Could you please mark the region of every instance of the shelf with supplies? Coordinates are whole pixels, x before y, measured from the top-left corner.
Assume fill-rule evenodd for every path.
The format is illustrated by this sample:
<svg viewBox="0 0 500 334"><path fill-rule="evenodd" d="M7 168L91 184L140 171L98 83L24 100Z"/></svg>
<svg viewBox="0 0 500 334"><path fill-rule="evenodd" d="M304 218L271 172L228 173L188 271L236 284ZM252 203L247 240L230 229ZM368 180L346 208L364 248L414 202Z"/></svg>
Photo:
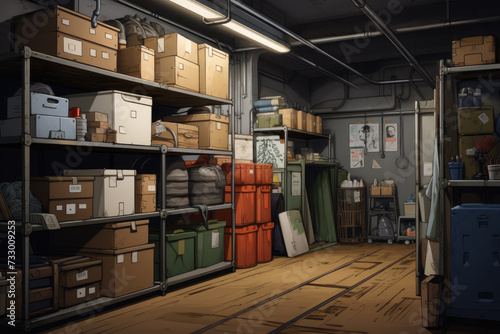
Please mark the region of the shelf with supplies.
<svg viewBox="0 0 500 334"><path fill-rule="evenodd" d="M0 138L0 149L8 150L12 147L19 148L23 152L19 156L22 167L19 171L23 189L27 190L22 198L23 208L28 214L21 220L16 220L17 236L19 240L18 261L19 268L22 272L19 285L20 308L15 328L27 331L36 327L77 316L82 313L93 312L97 309L156 292L165 295L169 285L176 284L228 269L235 269L234 259L167 278L167 244L166 240L167 224L166 218L170 216L197 213L199 209L191 206L175 208L167 208L165 199L169 191L165 185L153 196L159 197L155 204L155 211L104 217L92 214L89 219L60 220L58 232L70 232L70 228L103 229L106 224L120 225L130 224L129 230L137 227L131 223L147 220L152 218L160 220L156 245L150 240L152 232L145 231L147 244L142 244L131 250L129 254L143 265L147 262L144 271L148 276L146 285L132 289L130 293L117 294L111 297L102 294L95 299L77 305L59 309L55 307L45 314L33 313L28 300L30 295L29 274L32 269L30 257L30 241L33 233L43 234L46 230L43 225L31 224L28 209L30 202L29 196L31 185L33 164L29 163L34 151L61 151L80 147L92 149L92 151L132 157L129 153L141 156L161 154L161 160L158 164L161 171L156 177L156 182L164 185L168 156L193 155L221 155L234 157L234 150L197 149L151 145L122 144L61 139L48 139L31 137L30 127L23 136ZM127 92L139 91L152 98L154 104L172 107L192 107L212 105L229 105L230 134L234 128L232 101L189 91L79 63L33 51L25 47L22 53L16 53L0 55L0 69L4 81L11 77L20 78L22 85L21 96L27 101L22 104L22 118L29 126L30 118L29 102L31 82L38 81L57 86L85 91L120 90ZM231 202L205 206L207 211L234 209ZM112 165L121 166L128 163L111 157ZM157 248L159 262L154 264L153 257L153 248ZM110 249L106 255L117 256L117 249ZM153 268L158 268L158 280L154 277ZM236 240L234 225L232 231L232 240ZM86 256L95 257L92 249ZM2 318L0 323L6 325L6 318ZM230 191L233 199L234 185ZM96 161L92 164L99 165L101 161ZM232 243L232 254L236 253ZM53 152L41 152L48 155ZM149 287L149 275L152 281ZM0 223L3 228L7 223Z"/></svg>
<svg viewBox="0 0 500 334"><path fill-rule="evenodd" d="M374 194L374 187L370 188L370 193L368 206L369 206L367 226L367 240L369 244L376 240L383 240L391 244L397 239L397 235L398 227L397 228L399 214L398 203L395 186L386 187L384 189L390 188L390 195L382 195Z"/></svg>

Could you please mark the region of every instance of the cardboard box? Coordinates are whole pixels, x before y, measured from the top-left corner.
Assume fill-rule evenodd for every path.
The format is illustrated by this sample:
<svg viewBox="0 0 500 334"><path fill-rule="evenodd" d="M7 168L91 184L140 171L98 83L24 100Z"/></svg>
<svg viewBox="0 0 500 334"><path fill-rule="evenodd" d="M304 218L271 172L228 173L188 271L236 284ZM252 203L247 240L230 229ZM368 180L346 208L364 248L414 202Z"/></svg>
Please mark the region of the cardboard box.
<svg viewBox="0 0 500 334"><path fill-rule="evenodd" d="M306 131L307 129L307 118L306 113L300 110L298 110L297 113L297 129L300 130Z"/></svg>
<svg viewBox="0 0 500 334"><path fill-rule="evenodd" d="M487 64L494 63L496 62L495 46L495 36L475 36L473 37L468 37L452 42L452 56L453 66L463 66Z"/></svg>
<svg viewBox="0 0 500 334"><path fill-rule="evenodd" d="M92 218L92 207L93 187L94 177L65 177L50 176L46 177L33 177L31 180L31 192L41 201L45 211L56 215L58 221L68 221Z"/></svg>
<svg viewBox="0 0 500 334"><path fill-rule="evenodd" d="M253 135L247 135L235 134L235 162L253 162ZM231 135L229 135L228 140L229 140L228 145L228 149L231 150Z"/></svg>
<svg viewBox="0 0 500 334"><path fill-rule="evenodd" d="M105 127L103 124L103 127L108 128L108 114L105 113L92 111L93 112L86 112L82 113L85 114L87 119L87 121L88 123L93 122L103 122L105 123Z"/></svg>
<svg viewBox="0 0 500 334"><path fill-rule="evenodd" d="M439 316L441 312L441 290L442 284L440 278L435 276L431 276L424 279L421 283L421 305L422 323L422 327L439 327Z"/></svg>
<svg viewBox="0 0 500 334"><path fill-rule="evenodd" d="M159 37L144 39L144 46L154 50L156 59L159 59L172 56L176 56L186 60L194 64L198 65L198 51L197 44L178 33L172 33Z"/></svg>
<svg viewBox="0 0 500 334"><path fill-rule="evenodd" d="M156 121L152 125L151 131L152 135L152 139L151 140L153 145L166 145L169 147L174 147L175 143L172 134L166 129L168 128L173 131L176 135L178 143L178 147L185 148L190 148L197 149L199 146L199 133L197 125L193 125L178 123Z"/></svg>
<svg viewBox="0 0 500 334"><path fill-rule="evenodd" d="M307 113L306 116L306 122L307 120L306 127L306 131L315 133L314 132L316 131L316 118L313 114Z"/></svg>
<svg viewBox="0 0 500 334"><path fill-rule="evenodd" d="M76 140L76 118L54 116L40 115L34 115L30 117L31 125L31 136L36 138L59 139ZM21 136L22 128L21 118L12 118L10 119L1 120L0 131L1 138L2 137Z"/></svg>
<svg viewBox="0 0 500 334"><path fill-rule="evenodd" d="M59 307L64 308L73 306L88 301L95 299L100 297L100 282L95 282L87 285L74 287L75 288L67 288L59 287L59 299L58 301Z"/></svg>
<svg viewBox="0 0 500 334"><path fill-rule="evenodd" d="M458 108L458 131L460 135L493 134L494 130L494 114L492 106L483 106L477 107Z"/></svg>
<svg viewBox="0 0 500 334"><path fill-rule="evenodd" d="M264 113L259 113L256 115L257 119L257 127L260 128L264 128L279 127L283 125L283 115L278 112L266 112Z"/></svg>
<svg viewBox="0 0 500 334"><path fill-rule="evenodd" d="M85 135L85 139L86 141L97 142L106 142L106 134L104 133L95 133L91 131L92 132L87 132Z"/></svg>
<svg viewBox="0 0 500 334"><path fill-rule="evenodd" d="M67 288L71 288L96 282L100 282L102 278L102 263L100 260L92 258L79 256L70 256L72 257L54 258L49 259L51 264L57 264L59 272L58 279L58 283L59 287Z"/></svg>
<svg viewBox="0 0 500 334"><path fill-rule="evenodd" d="M95 169L83 169L79 170L63 170L66 176L95 176L94 187L94 192L92 205L93 207L93 215L95 218L133 214L135 209L134 198L134 191L136 170Z"/></svg>
<svg viewBox="0 0 500 334"><path fill-rule="evenodd" d="M135 197L135 209L136 213L154 212L157 210L156 205L156 195L136 194Z"/></svg>
<svg viewBox="0 0 500 334"><path fill-rule="evenodd" d="M373 196L380 196L381 194L381 187L376 187L372 186L370 189L372 197Z"/></svg>
<svg viewBox="0 0 500 334"><path fill-rule="evenodd" d="M168 56L170 57L156 58L155 61L155 81L157 82L164 83L171 86L196 92L199 92L200 88L199 67L198 65L182 58L175 56Z"/></svg>
<svg viewBox="0 0 500 334"><path fill-rule="evenodd" d="M323 124L322 117L320 116L316 116L316 123L315 132L319 134L322 134L323 132Z"/></svg>
<svg viewBox="0 0 500 334"><path fill-rule="evenodd" d="M107 128L93 127L88 127L87 129L87 133L98 134L105 135L107 132ZM89 138L91 138L90 135ZM91 139L90 141L92 141Z"/></svg>
<svg viewBox="0 0 500 334"><path fill-rule="evenodd" d="M88 119L87 126L89 128L96 128L105 129L105 130L109 128L109 124L108 122L98 121L89 121Z"/></svg>
<svg viewBox="0 0 500 334"><path fill-rule="evenodd" d="M290 108L286 109L279 109L279 113L283 115L282 122L283 125L289 127L287 128L296 129L298 128L298 123L297 125L298 120L298 116L297 115L298 111L294 109Z"/></svg>
<svg viewBox="0 0 500 334"><path fill-rule="evenodd" d="M198 47L199 69L200 77L200 93L225 99L229 99L229 55L226 53L207 44L200 44Z"/></svg>
<svg viewBox="0 0 500 334"><path fill-rule="evenodd" d="M228 150L228 135L229 117L223 115L207 113L208 114L195 114L180 116L167 116L163 118L163 121L181 123L198 126L199 134L199 149L207 149Z"/></svg>
<svg viewBox="0 0 500 334"><path fill-rule="evenodd" d="M464 135L459 137L459 154L462 158L464 165L464 179L472 179L473 175L478 172L478 168L475 157L467 155L467 150L475 147L475 140L481 137L494 137L489 135ZM498 143L490 150L486 156L488 163L491 158L497 158L499 155L499 147ZM487 174L488 173L486 167L485 167L483 172Z"/></svg>
<svg viewBox="0 0 500 334"><path fill-rule="evenodd" d="M138 194L156 195L156 174L139 174L135 176L135 193Z"/></svg>
<svg viewBox="0 0 500 334"><path fill-rule="evenodd" d="M415 208L416 203L414 202L404 202L404 216L409 216L414 217L416 213L416 209Z"/></svg>
<svg viewBox="0 0 500 334"><path fill-rule="evenodd" d="M115 132L107 132L106 134L106 138L105 142L110 143L117 143L117 133Z"/></svg>
<svg viewBox="0 0 500 334"><path fill-rule="evenodd" d="M155 55L154 50L142 45L130 47L118 51L117 66L117 72L147 80L154 81L155 67Z"/></svg>
<svg viewBox="0 0 500 334"><path fill-rule="evenodd" d="M30 100L31 106L30 115L46 115L64 117L68 117L68 112L69 108L68 99L60 97L39 93L31 92L31 96ZM7 118L23 117L22 99L21 94L7 98Z"/></svg>
<svg viewBox="0 0 500 334"><path fill-rule="evenodd" d="M151 145L151 138L150 127L151 123L152 97L114 90L77 94L68 96L70 103L70 107L79 107L84 111L95 111L107 114L110 127L117 131L117 135L116 142L123 144L146 145ZM91 121L87 126L92 126Z"/></svg>
<svg viewBox="0 0 500 334"><path fill-rule="evenodd" d="M389 186L384 186L380 187L380 194L384 196L394 195L393 194L393 187Z"/></svg>
<svg viewBox="0 0 500 334"><path fill-rule="evenodd" d="M146 244L139 246L131 247L113 250L95 249L83 249L78 252L79 255L95 257L101 260L103 264L103 277L101 287L101 295L108 297L118 297L154 286L154 244Z"/></svg>

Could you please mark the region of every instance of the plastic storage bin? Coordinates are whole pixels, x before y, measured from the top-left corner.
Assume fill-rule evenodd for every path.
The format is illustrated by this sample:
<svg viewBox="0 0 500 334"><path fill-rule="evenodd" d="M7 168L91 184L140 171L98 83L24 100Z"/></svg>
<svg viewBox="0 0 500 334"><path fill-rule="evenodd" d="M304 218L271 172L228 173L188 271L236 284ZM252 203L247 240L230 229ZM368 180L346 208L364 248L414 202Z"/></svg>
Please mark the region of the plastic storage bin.
<svg viewBox="0 0 500 334"><path fill-rule="evenodd" d="M256 185L248 185L246 186L235 186L235 226L243 226L255 223L256 199ZM218 210L215 214L215 217L220 220L224 220L231 222L231 210L222 210L225 212L220 212ZM230 204L231 200L231 187L226 185L225 192L225 202Z"/></svg>
<svg viewBox="0 0 500 334"><path fill-rule="evenodd" d="M257 241L257 262L260 263L268 262L272 260L272 230L274 227L274 222L266 222L268 223L258 224Z"/></svg>
<svg viewBox="0 0 500 334"><path fill-rule="evenodd" d="M235 181L235 185L253 185L256 183L255 172L255 163L235 163L235 175L234 177ZM231 184L231 163L225 163L221 166L226 176L226 180L227 184Z"/></svg>
<svg viewBox="0 0 500 334"><path fill-rule="evenodd" d="M463 171L464 163L462 162L448 162L450 173L450 178L453 180L462 180L463 178Z"/></svg>
<svg viewBox="0 0 500 334"><path fill-rule="evenodd" d="M261 185L256 187L256 196L255 203L256 201L255 212L255 223L263 223L271 221L271 185Z"/></svg>
<svg viewBox="0 0 500 334"><path fill-rule="evenodd" d="M500 180L500 164L495 164L491 165L488 165L487 167L489 175L489 179L492 180Z"/></svg>
<svg viewBox="0 0 500 334"><path fill-rule="evenodd" d="M265 164L255 163L255 184L258 185L267 185L267 184L271 185L273 180L273 165L271 164Z"/></svg>
<svg viewBox="0 0 500 334"><path fill-rule="evenodd" d="M173 231L167 232L166 237L166 276L170 277L194 270L195 268L195 253L194 249L196 232L190 231L177 230ZM150 234L150 242L154 242L155 246L154 259L155 267L154 272L155 280L160 280L159 265L160 260L159 247L159 233L156 234Z"/></svg>
<svg viewBox="0 0 500 334"><path fill-rule="evenodd" d="M245 268L252 267L257 265L257 234L258 228L256 224L235 228L235 264L236 268ZM232 257L232 228L226 226L224 235L225 241L224 247L225 249L225 260L231 261Z"/></svg>
<svg viewBox="0 0 500 334"><path fill-rule="evenodd" d="M218 263L224 261L224 228L226 225L226 221L216 221L209 221L208 230L203 226L197 226L195 229L197 233L195 240L195 268L204 268Z"/></svg>

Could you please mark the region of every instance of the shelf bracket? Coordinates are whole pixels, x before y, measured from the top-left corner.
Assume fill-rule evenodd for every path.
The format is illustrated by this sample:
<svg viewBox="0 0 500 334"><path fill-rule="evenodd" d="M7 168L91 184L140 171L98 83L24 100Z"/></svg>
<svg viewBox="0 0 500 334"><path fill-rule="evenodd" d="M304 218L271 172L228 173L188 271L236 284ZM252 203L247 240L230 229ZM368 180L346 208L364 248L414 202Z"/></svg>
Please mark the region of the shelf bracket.
<svg viewBox="0 0 500 334"><path fill-rule="evenodd" d="M23 145L28 147L31 146L32 142L32 138L31 135L25 133L24 135L23 133L21 140Z"/></svg>
<svg viewBox="0 0 500 334"><path fill-rule="evenodd" d="M167 209L162 209L160 212L160 216L162 219L166 219L168 217L168 213Z"/></svg>
<svg viewBox="0 0 500 334"><path fill-rule="evenodd" d="M27 222L27 223L21 225L20 227L20 231L23 236L29 236L33 231L33 225L31 223Z"/></svg>
<svg viewBox="0 0 500 334"><path fill-rule="evenodd" d="M163 296L164 294L167 290L168 286L166 281L165 281L161 283L160 282L159 288L160 286L160 290L162 294Z"/></svg>
<svg viewBox="0 0 500 334"><path fill-rule="evenodd" d="M448 186L448 181L446 179L442 178L440 178L439 181L439 185L440 189L446 189Z"/></svg>

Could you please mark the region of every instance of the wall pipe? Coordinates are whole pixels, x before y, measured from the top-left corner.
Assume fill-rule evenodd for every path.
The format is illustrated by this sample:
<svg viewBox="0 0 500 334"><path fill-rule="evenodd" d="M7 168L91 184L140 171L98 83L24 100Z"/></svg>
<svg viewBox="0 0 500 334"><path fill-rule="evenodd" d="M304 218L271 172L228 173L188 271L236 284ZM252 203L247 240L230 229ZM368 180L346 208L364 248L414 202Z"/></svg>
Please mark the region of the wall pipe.
<svg viewBox="0 0 500 334"><path fill-rule="evenodd" d="M392 116L399 116L400 114L404 116L413 116L414 114L414 110L405 110L407 111L403 111L400 113L399 111L395 112L380 112L372 114L368 114L364 112L360 111L356 113L357 112L351 111L353 112L346 112L346 115L341 114L333 115L328 115L322 116L321 115L322 119L343 119L350 118L371 117L380 117L385 116L383 117Z"/></svg>
<svg viewBox="0 0 500 334"><path fill-rule="evenodd" d="M380 18L364 0L352 0L353 3L372 21L377 28L383 32L383 33L396 48L407 60L410 64L410 66L416 70L425 80L431 89L435 89L435 83L425 69L421 66L413 55L402 43L395 35L391 30Z"/></svg>

